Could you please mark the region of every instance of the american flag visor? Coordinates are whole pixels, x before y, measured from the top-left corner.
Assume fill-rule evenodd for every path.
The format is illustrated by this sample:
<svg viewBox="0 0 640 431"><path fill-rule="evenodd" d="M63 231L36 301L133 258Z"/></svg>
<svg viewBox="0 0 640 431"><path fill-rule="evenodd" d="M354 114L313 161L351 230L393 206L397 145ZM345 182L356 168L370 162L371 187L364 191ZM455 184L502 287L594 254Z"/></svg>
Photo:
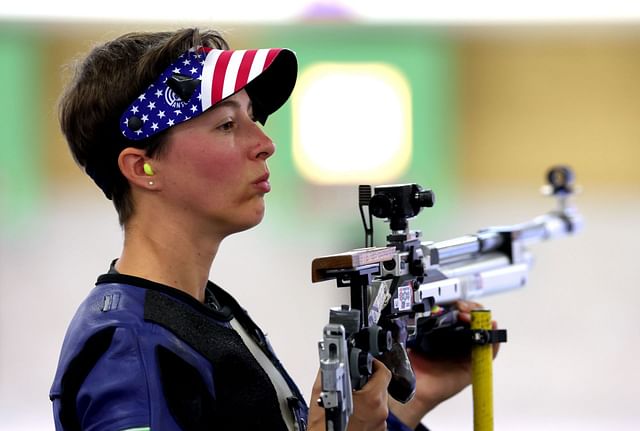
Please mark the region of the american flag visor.
<svg viewBox="0 0 640 431"><path fill-rule="evenodd" d="M120 120L120 129L124 136L131 140L141 140L152 136L168 128L198 116L217 103L245 88L252 102L253 112L255 119L264 124L268 116L281 107L288 99L294 87L297 75L297 60L294 51L280 48L248 50L224 50L201 48L190 50L184 53L161 74L123 113Z"/></svg>

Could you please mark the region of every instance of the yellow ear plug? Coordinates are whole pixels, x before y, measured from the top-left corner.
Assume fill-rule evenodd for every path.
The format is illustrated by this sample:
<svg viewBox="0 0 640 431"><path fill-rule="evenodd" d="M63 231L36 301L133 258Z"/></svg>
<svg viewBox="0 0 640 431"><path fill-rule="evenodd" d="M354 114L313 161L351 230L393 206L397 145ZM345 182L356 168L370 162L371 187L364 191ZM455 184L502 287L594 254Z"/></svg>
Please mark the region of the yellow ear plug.
<svg viewBox="0 0 640 431"><path fill-rule="evenodd" d="M146 175L151 176L155 175L154 174L153 170L151 166L151 165L146 162L145 162L143 166L143 169Z"/></svg>

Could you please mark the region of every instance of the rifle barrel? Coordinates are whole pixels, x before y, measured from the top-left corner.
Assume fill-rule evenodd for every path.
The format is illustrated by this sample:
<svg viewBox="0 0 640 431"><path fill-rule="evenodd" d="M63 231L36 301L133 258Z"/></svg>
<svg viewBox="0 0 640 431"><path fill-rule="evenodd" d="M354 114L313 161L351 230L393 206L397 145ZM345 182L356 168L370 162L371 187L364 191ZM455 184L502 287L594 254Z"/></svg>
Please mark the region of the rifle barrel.
<svg viewBox="0 0 640 431"><path fill-rule="evenodd" d="M560 212L554 211L536 218L528 222L509 226L490 227L479 231L474 235L467 235L448 240L436 242L421 242L425 256L430 256L430 263L444 265L461 260L465 260L470 256L500 251L507 241L515 242L519 241L526 245L565 236L580 230L582 224L580 216L570 209Z"/></svg>

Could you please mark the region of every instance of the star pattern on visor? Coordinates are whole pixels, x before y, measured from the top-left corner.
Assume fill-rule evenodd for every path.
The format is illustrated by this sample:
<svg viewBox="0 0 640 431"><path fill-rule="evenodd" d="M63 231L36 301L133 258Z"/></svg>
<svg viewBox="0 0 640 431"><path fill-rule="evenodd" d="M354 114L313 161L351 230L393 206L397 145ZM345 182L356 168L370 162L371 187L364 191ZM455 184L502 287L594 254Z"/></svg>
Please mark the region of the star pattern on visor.
<svg viewBox="0 0 640 431"><path fill-rule="evenodd" d="M200 80L204 54L190 50L181 55L154 83L149 86L146 92L137 97L135 102L131 105L128 111L121 119L121 131L127 138L136 140L148 137L185 120L182 109L188 106L192 114L201 113L201 104L196 102L202 99L199 82L189 99L185 101L167 85L167 81L175 76L179 76L182 79ZM199 64L200 68L193 66L193 64Z"/></svg>

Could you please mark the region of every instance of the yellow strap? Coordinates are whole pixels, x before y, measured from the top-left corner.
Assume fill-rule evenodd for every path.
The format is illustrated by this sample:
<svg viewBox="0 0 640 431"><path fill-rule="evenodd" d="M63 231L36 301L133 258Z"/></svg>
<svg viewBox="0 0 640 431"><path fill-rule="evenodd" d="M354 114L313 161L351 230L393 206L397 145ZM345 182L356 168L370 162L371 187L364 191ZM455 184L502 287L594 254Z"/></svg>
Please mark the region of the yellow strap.
<svg viewBox="0 0 640 431"><path fill-rule="evenodd" d="M492 369L493 351L492 344L474 345L472 348L472 384L474 415L474 431L493 431L493 399L492 376ZM492 330L491 310L474 310L471 314L471 330Z"/></svg>

